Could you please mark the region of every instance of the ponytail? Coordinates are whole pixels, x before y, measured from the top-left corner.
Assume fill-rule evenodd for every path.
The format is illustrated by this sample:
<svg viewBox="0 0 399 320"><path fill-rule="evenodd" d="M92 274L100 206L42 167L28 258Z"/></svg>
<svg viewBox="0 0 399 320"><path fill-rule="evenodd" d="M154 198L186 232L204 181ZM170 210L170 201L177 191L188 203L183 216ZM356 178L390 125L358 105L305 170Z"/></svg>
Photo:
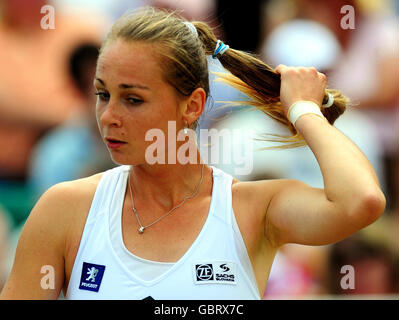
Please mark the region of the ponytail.
<svg viewBox="0 0 399 320"><path fill-rule="evenodd" d="M223 67L231 73L216 73L220 80L240 91L249 97L247 104L254 107L282 124L290 130L292 136L284 136L269 134L265 134L263 139L259 140L275 142L283 142L284 145L276 148L283 148L300 146L306 144L303 138L287 118L284 113L280 100L280 88L281 80L280 75L260 59L256 55L242 51L229 48L223 55L219 55L218 58ZM326 89L323 104L328 102L328 94L332 95L334 99L333 105L328 108L321 108L321 111L330 124L334 124L335 120L345 111L349 101L340 91L333 89ZM212 55L216 46L217 40L212 30L206 23L195 21L193 24L196 28L204 49L206 55Z"/></svg>

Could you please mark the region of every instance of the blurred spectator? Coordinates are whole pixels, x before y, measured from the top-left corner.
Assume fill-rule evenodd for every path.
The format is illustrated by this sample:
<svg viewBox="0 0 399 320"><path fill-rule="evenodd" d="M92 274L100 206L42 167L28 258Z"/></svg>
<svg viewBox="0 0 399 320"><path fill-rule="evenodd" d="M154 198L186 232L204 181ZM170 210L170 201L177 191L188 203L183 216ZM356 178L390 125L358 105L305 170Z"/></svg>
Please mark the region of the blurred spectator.
<svg viewBox="0 0 399 320"><path fill-rule="evenodd" d="M72 84L67 72L67 56L72 48L80 43L88 41L101 41L103 35L95 21L94 16L73 16L59 15L56 8L54 17L55 29L41 29L41 20L45 17L45 13L41 13L41 8L48 3L44 0L3 0L1 4L0 35L0 72L0 180L8 179L13 180L19 179L23 181L26 177L26 169L32 147L43 132L64 121L73 114L81 110L83 101L82 97Z"/></svg>
<svg viewBox="0 0 399 320"><path fill-rule="evenodd" d="M358 234L332 245L329 258L329 273L328 285L332 294L378 294L386 295L399 293L397 285L397 267L394 257L387 247L362 238ZM341 273L341 268L346 265L353 266L354 276L354 288L342 288L341 281L345 274Z"/></svg>
<svg viewBox="0 0 399 320"><path fill-rule="evenodd" d="M244 4L240 1L216 0L216 13L223 34L222 38L231 48L252 52L259 52L259 45L263 36L263 30L262 26L264 17L263 12L264 6L267 4L268 0L254 0L248 1Z"/></svg>
<svg viewBox="0 0 399 320"><path fill-rule="evenodd" d="M329 76L334 84L354 99L359 102L359 108L366 112L377 127L380 140L386 152L391 152L395 123L399 118L398 108L399 98L399 83L394 81L399 70L399 22L397 16L392 14L372 13L364 15L361 10L356 10L356 27L351 34L342 57L334 73ZM340 29L340 33L347 31Z"/></svg>
<svg viewBox="0 0 399 320"><path fill-rule="evenodd" d="M334 68L341 53L341 46L336 37L327 27L315 21L308 19L292 19L277 26L271 30L263 44L261 52L263 59L269 64L275 66L282 64L293 66L315 67L321 72L327 73L330 69Z"/></svg>
<svg viewBox="0 0 399 320"><path fill-rule="evenodd" d="M146 0L111 0L113 1L105 0L49 0L49 2L62 12L65 13L86 13L91 15L93 14L97 15L106 16L110 23L104 26L107 30L110 28L112 23L117 20L120 16L124 14L126 10L131 10L145 5L149 2Z"/></svg>
<svg viewBox="0 0 399 320"><path fill-rule="evenodd" d="M94 15L61 14L57 8L46 10L47 0L2 0L0 4L0 104L0 202L10 213L14 227L26 219L35 201L30 189L26 186L27 168L33 147L46 131L62 123L71 116L84 110L84 98L74 85L68 73L68 56L73 48L84 42L93 42L100 43L104 35L103 19ZM53 20L55 29L41 29L49 21Z"/></svg>
<svg viewBox="0 0 399 320"><path fill-rule="evenodd" d="M295 244L287 244L280 248L270 271L270 276L267 284L263 299L294 299L312 296L324 295L328 293L325 283L326 275L326 266L328 254L327 246L314 247Z"/></svg>
<svg viewBox="0 0 399 320"><path fill-rule="evenodd" d="M69 65L70 74L76 87L85 99L85 109L83 113L69 119L64 123L52 130L42 138L33 151L30 166L29 175L30 177L28 182L36 196L40 196L43 192L51 186L59 182L73 180L87 176L114 166L99 132L95 116L95 90L93 84L99 47L92 44L85 44L78 47L72 52Z"/></svg>

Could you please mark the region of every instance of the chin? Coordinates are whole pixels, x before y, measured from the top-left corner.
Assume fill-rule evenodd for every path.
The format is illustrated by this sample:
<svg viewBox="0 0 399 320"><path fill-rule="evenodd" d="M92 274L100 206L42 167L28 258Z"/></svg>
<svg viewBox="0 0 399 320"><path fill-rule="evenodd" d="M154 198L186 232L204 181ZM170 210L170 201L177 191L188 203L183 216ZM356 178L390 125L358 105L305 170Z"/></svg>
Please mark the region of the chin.
<svg viewBox="0 0 399 320"><path fill-rule="evenodd" d="M110 153L111 159L116 165L134 165L136 161L130 157L126 157L125 155L120 154L116 154L112 152Z"/></svg>

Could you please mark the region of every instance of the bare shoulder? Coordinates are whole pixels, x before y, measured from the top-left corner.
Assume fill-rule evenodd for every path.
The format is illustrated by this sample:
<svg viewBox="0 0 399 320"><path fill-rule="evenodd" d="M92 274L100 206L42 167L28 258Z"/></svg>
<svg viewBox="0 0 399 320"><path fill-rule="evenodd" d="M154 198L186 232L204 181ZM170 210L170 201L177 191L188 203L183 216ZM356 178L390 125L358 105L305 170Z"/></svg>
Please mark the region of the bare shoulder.
<svg viewBox="0 0 399 320"><path fill-rule="evenodd" d="M76 180L59 183L47 190L39 201L44 202L44 207L49 207L52 209L46 212L47 215L54 215L54 217L57 221L62 222L63 227L67 229L65 234L67 238L66 240L67 245L72 236L74 238L76 233L80 233L84 225L94 197L98 184L102 177L103 173L99 173L94 175Z"/></svg>
<svg viewBox="0 0 399 320"><path fill-rule="evenodd" d="M103 174L104 173L97 173L97 174L87 177L75 180L63 182L56 184L48 189L43 195L49 197L60 197L60 199L71 200L76 200L77 198L81 198L87 196L91 193L95 192L97 186Z"/></svg>
<svg viewBox="0 0 399 320"><path fill-rule="evenodd" d="M32 212L33 215L37 210L42 214L54 215L64 219L71 215L81 212L82 209L89 208L95 193L98 183L101 179L102 173L100 173L92 176L76 180L59 183L51 187L44 193L36 204ZM41 210L47 208L51 210Z"/></svg>
<svg viewBox="0 0 399 320"><path fill-rule="evenodd" d="M103 174L104 173L100 173L87 177L75 180L60 183L55 185L47 191L54 193L52 194L55 196L60 196L65 199L65 198L70 201L81 200L81 201L94 196L95 191L100 180Z"/></svg>
<svg viewBox="0 0 399 320"><path fill-rule="evenodd" d="M69 270L68 259L76 235L80 234L86 218L98 183L101 178L101 173L90 177L73 181L56 184L47 190L36 203L27 220L20 235L13 265L9 278L2 293L0 298L11 299L54 299L58 297L65 280L65 276ZM43 266L51 266L55 275L55 287L51 290L43 290L41 283L41 271Z"/></svg>
<svg viewBox="0 0 399 320"><path fill-rule="evenodd" d="M59 183L49 188L40 198L37 202L28 218L26 225L35 228L45 228L46 226L52 230L58 235L65 235L67 230L71 225L81 219L86 219L86 215L91 205L99 180L101 179L102 173L99 173L92 176L76 180Z"/></svg>

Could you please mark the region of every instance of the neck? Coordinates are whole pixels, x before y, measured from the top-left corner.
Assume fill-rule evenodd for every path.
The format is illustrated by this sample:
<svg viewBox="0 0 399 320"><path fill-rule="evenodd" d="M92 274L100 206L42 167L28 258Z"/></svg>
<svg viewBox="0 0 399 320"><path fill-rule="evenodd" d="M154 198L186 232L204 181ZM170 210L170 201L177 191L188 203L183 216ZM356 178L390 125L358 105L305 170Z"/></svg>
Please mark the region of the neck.
<svg viewBox="0 0 399 320"><path fill-rule="evenodd" d="M145 164L132 166L130 172L130 182L132 187L135 203L154 203L163 209L168 210L179 204L185 197L190 196L199 188L199 192L201 188L199 185L201 178L202 162L201 164L199 155L197 159L197 164L159 164L151 165ZM202 185L204 184L205 176L208 169L204 165Z"/></svg>

